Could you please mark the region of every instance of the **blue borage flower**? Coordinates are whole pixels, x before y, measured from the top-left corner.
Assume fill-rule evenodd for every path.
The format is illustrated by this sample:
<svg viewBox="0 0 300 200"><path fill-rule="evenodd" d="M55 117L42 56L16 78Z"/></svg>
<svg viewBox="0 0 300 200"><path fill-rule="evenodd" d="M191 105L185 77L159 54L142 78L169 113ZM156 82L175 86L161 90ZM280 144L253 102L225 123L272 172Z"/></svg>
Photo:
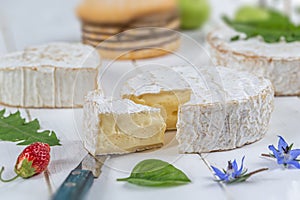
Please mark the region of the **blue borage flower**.
<svg viewBox="0 0 300 200"><path fill-rule="evenodd" d="M216 181L227 183L236 183L245 181L252 175L262 171L268 170L268 168L264 168L254 171L250 173L247 173L247 169L245 169L243 165L245 157L245 155L242 159L240 168L238 168L238 165L235 159L232 163L232 161L228 161L228 163L227 170L223 169L224 170L221 170L213 166L211 166L215 174L218 178L218 180Z"/></svg>
<svg viewBox="0 0 300 200"><path fill-rule="evenodd" d="M278 145L278 149L275 148L274 145L269 145L268 147L271 152L272 150L272 153L265 155L267 154L262 154L263 156L267 156L271 157L276 158L278 164L281 165L281 164L285 166L286 167L294 167L300 169L300 164L299 162L300 160L296 158L300 155L300 149L292 149L293 145L293 143L290 145L287 144L287 143L282 136L278 136L279 138Z"/></svg>

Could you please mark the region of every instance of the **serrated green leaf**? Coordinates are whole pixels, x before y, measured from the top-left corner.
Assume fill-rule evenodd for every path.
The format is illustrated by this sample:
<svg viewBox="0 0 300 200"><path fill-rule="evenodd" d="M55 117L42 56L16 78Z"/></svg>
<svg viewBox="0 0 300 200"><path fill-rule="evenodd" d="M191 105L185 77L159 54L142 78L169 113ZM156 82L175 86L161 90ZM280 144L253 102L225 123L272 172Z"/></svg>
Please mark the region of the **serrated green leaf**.
<svg viewBox="0 0 300 200"><path fill-rule="evenodd" d="M288 17L277 11L268 9L267 11L270 17L268 19L259 21L259 20L250 21L252 20L250 18L249 21L242 21L232 20L225 16L223 18L224 22L235 30L246 34L246 39L253 38L251 37L261 36L265 42L269 43L273 43L281 41L282 36L288 42L300 41L300 26L297 26L291 22L291 21ZM232 37L237 40L237 36Z"/></svg>
<svg viewBox="0 0 300 200"><path fill-rule="evenodd" d="M5 141L16 142L18 146L19 145L27 145L31 144L35 142L40 142L47 143L51 146L60 145L60 143L55 133L55 132L47 130L41 131L40 130L40 125L37 119L34 120L29 122L26 122L24 118L22 118L19 111L16 112L8 115L7 117L4 116L5 112L5 109L0 111L0 140Z"/></svg>
<svg viewBox="0 0 300 200"><path fill-rule="evenodd" d="M176 168L172 165L166 162L160 160L154 159L150 159L142 161L135 166L131 174L128 178L125 178L117 179L117 181L126 181L133 184L145 186L173 186L185 184L191 182L189 178L180 170Z"/></svg>

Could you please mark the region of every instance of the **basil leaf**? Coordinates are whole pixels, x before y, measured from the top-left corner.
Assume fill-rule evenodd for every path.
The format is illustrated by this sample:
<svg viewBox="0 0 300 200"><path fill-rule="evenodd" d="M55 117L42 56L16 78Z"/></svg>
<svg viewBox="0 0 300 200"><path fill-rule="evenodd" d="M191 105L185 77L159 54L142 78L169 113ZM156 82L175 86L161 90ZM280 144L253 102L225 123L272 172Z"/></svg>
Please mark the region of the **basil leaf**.
<svg viewBox="0 0 300 200"><path fill-rule="evenodd" d="M296 26L288 17L279 12L274 10L268 9L267 11L270 17L265 20L253 20L249 19L249 21L244 21L232 20L225 16L223 18L224 22L229 26L236 30L236 31L241 32L246 34L246 39L258 36L258 35L262 37L265 42L270 43L275 43L280 41L281 37L284 37L286 42L300 41L300 26ZM238 40L237 36L232 37L232 41Z"/></svg>
<svg viewBox="0 0 300 200"><path fill-rule="evenodd" d="M180 170L176 168L172 165L164 161L156 159L150 159L142 161L135 166L131 173L131 175L127 178L121 178L116 180L119 181L126 181L133 184L145 186L173 186L185 184L191 182L189 178Z"/></svg>

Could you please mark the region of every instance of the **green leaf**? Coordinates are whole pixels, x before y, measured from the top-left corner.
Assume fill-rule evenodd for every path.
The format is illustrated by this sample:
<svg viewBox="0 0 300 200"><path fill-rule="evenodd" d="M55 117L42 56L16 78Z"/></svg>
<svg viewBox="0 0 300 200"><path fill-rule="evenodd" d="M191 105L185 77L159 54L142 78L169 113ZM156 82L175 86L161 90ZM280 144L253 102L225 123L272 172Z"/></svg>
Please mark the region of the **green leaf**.
<svg viewBox="0 0 300 200"><path fill-rule="evenodd" d="M289 151L292 150L294 143L290 144L290 146L288 148Z"/></svg>
<svg viewBox="0 0 300 200"><path fill-rule="evenodd" d="M232 36L231 41L236 41L240 39L240 37L241 36L237 35L233 37Z"/></svg>
<svg viewBox="0 0 300 200"><path fill-rule="evenodd" d="M27 145L31 144L35 142L40 142L47 143L51 146L60 145L59 141L54 132L49 130L39 131L40 127L40 125L37 119L33 120L34 121L26 122L21 116L19 111L16 112L8 115L7 117L4 117L5 111L5 109L4 109L0 111L0 140L5 141L16 142L18 146L19 145Z"/></svg>
<svg viewBox="0 0 300 200"><path fill-rule="evenodd" d="M260 21L268 19L270 17L268 12L267 9L263 8L259 6L252 6L246 5L241 7L236 11L234 19L237 21L243 22L248 21Z"/></svg>
<svg viewBox="0 0 300 200"><path fill-rule="evenodd" d="M172 165L166 162L160 160L154 159L150 159L142 161L136 165L128 178L121 178L116 180L119 181L126 181L133 184L145 186L173 186L185 184L191 182L189 178L180 170L176 168Z"/></svg>
<svg viewBox="0 0 300 200"><path fill-rule="evenodd" d="M230 184L244 182L251 176L250 174L246 174L244 175L232 180L233 181L229 181L228 184Z"/></svg>
<svg viewBox="0 0 300 200"><path fill-rule="evenodd" d="M286 42L300 41L300 26L297 26L291 22L291 21L288 17L277 11L268 9L265 11L269 13L269 17L264 20L257 20L253 19L253 20L249 19L248 21L242 21L232 20L225 16L223 18L224 22L235 30L246 34L246 39L253 38L251 37L261 36L265 42L270 43L280 42L281 37L285 38ZM231 38L237 40L237 35Z"/></svg>

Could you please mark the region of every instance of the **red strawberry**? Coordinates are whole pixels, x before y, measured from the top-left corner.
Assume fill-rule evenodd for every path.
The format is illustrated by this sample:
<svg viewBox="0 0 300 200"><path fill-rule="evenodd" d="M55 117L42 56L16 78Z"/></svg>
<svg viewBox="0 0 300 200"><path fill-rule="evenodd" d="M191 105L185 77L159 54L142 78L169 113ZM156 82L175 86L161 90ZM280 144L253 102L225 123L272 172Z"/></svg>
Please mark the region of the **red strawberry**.
<svg viewBox="0 0 300 200"><path fill-rule="evenodd" d="M17 175L17 176L9 180L2 180L1 175L4 169L3 166L0 172L0 178L2 181L7 182L11 181L18 177L27 178L40 173L44 171L47 167L49 163L50 159L50 147L49 145L45 143L38 142L32 144L25 148L21 154L18 157L17 161L15 165L15 171Z"/></svg>

